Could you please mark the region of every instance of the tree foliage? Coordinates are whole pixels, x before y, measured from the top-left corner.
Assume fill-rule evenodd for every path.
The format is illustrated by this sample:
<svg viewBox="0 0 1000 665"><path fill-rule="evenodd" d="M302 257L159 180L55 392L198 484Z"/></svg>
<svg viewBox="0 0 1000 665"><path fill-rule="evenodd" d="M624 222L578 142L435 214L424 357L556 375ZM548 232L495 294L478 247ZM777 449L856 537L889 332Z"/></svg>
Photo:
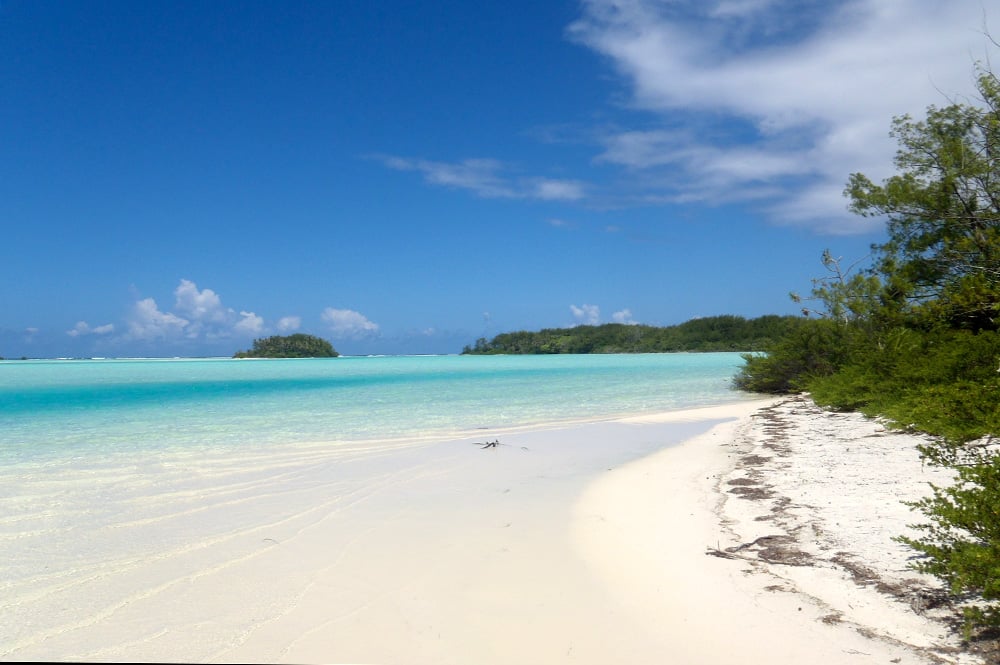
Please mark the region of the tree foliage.
<svg viewBox="0 0 1000 665"><path fill-rule="evenodd" d="M802 313L807 316L817 315L821 318L828 318L841 323L869 321L879 310L882 303L880 297L882 286L880 278L870 270L857 270L861 260L845 268L842 263L842 258L835 258L829 250L824 250L821 257L821 262L826 272L824 276L812 280L813 286L809 300L818 301L822 304L821 310L803 306ZM804 300L799 294L792 292L790 296L794 302L801 304Z"/></svg>
<svg viewBox="0 0 1000 665"><path fill-rule="evenodd" d="M978 103L953 103L941 108L930 106L925 119L916 121L906 115L894 120L891 132L899 146L895 159L897 173L878 185L859 172L851 175L845 191L856 214L886 219L888 241L873 247L872 264L857 273L844 269L827 251L821 259L827 274L814 282L811 297L823 304L816 317L804 319L761 355L750 355L735 381L738 388L775 393L809 391L817 404L883 416L896 426L931 433L937 438L921 449L927 462L956 470L957 482L948 488L933 487L930 497L911 505L926 517L919 538L899 538L924 555L915 566L946 581L954 594L979 600L966 605L967 629L1000 625L1000 457L988 442L1000 432L1000 86L990 71L978 71Z"/></svg>
<svg viewBox="0 0 1000 665"><path fill-rule="evenodd" d="M980 105L951 104L943 108L929 107L925 120L915 121L907 115L894 119L892 133L900 145L894 162L899 173L877 186L861 173L851 175L846 192L851 198L851 209L864 216L886 216L890 240L880 247L879 271L888 278L886 295L894 302L907 308L908 314L936 323L976 330L997 330L1000 301L1000 115L1000 84L991 72L981 71L978 80Z"/></svg>
<svg viewBox="0 0 1000 665"><path fill-rule="evenodd" d="M327 340L306 334L298 333L287 336L272 336L264 338L255 339L250 350L237 352L233 358L314 358L335 357L339 355Z"/></svg>
<svg viewBox="0 0 1000 665"><path fill-rule="evenodd" d="M473 346L466 346L462 354L537 354L644 353L690 351L750 351L761 350L784 335L788 327L798 320L791 316L768 315L751 319L730 315L697 318L676 326L658 327L643 325L609 324L568 328L543 329L535 332L521 331L498 334L491 341L481 337Z"/></svg>

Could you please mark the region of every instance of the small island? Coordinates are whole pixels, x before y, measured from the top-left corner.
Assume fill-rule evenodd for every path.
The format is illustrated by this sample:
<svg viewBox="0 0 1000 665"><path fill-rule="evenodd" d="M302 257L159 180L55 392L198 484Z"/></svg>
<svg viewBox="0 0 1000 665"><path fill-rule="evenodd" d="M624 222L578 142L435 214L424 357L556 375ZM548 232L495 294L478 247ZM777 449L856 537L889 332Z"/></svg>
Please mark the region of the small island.
<svg viewBox="0 0 1000 665"><path fill-rule="evenodd" d="M307 334L298 333L286 336L272 336L264 338L254 339L252 349L245 351L239 351L232 357L237 358L327 358L336 357L340 355L327 340Z"/></svg>

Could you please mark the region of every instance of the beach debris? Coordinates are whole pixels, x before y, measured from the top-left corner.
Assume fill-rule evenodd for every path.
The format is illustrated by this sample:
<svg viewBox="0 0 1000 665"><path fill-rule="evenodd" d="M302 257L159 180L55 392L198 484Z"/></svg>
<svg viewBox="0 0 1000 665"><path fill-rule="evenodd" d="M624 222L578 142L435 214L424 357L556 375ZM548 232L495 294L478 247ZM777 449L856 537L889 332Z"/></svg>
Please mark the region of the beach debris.
<svg viewBox="0 0 1000 665"><path fill-rule="evenodd" d="M786 535L772 535L760 537L751 542L729 547L724 549L707 547L705 554L728 559L739 559L749 561L761 560L767 563L794 566L813 566L812 556L794 547L795 539ZM757 556L748 556L741 553L748 549L752 549Z"/></svg>
<svg viewBox="0 0 1000 665"><path fill-rule="evenodd" d="M499 439L496 439L492 441L476 441L470 442L474 445L476 445L483 449L492 448L497 448L502 445L505 446L509 444L500 443Z"/></svg>
<svg viewBox="0 0 1000 665"><path fill-rule="evenodd" d="M509 446L509 444L502 443L497 439L492 441L478 442L471 442L475 445L479 445L482 449L493 448L497 448L500 446ZM529 451L529 448L525 446L521 446L520 449L524 451Z"/></svg>

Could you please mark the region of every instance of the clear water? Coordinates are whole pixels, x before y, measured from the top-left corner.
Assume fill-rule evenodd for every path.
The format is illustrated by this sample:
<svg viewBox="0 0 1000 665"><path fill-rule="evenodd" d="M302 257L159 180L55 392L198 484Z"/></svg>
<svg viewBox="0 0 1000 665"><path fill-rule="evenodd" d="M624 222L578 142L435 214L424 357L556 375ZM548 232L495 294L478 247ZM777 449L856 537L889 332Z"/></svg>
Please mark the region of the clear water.
<svg viewBox="0 0 1000 665"><path fill-rule="evenodd" d="M731 389L730 382L742 361L738 353L616 355L351 357L331 359L245 361L227 359L6 361L0 364L0 461L11 462L157 449L243 447L290 442L350 442L443 436L547 423L596 419L736 401L747 397Z"/></svg>
<svg viewBox="0 0 1000 665"><path fill-rule="evenodd" d="M588 420L736 401L750 397L730 390L730 380L742 361L738 354L684 354L680 355L391 357L269 361L193 360L0 361L0 659L12 661L190 662L234 660L223 650L287 615L333 564L352 556L391 560L397 556L385 543L431 543L429 553L451 538L473 539L530 506L568 516L568 503L591 478L710 426L711 422L653 425L634 430L619 423L600 423L604 435L548 438L547 433L508 434L508 428ZM328 587L330 611L345 616L370 603L376 581L348 575ZM509 447L485 453L461 442L462 437L497 436ZM439 562L397 553L418 576ZM480 525L484 509L494 523Z"/></svg>

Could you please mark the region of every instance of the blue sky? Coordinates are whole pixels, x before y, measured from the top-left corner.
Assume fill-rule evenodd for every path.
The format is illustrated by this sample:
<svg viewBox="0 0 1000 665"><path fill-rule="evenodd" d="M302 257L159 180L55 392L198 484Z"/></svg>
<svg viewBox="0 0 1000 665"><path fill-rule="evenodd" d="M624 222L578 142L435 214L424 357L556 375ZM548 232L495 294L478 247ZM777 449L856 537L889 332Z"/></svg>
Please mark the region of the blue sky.
<svg viewBox="0 0 1000 665"><path fill-rule="evenodd" d="M341 353L447 353L502 331L617 321L667 325L706 315L796 313L788 291L807 292L825 248L853 262L882 238L882 223L850 216L841 192L851 171L880 179L892 173L891 117L972 95L975 64L996 52L984 34L994 18L981 1L604 0L533 2L47 2L4 0L0 13L0 356L228 356L261 335L304 332L328 338Z"/></svg>

